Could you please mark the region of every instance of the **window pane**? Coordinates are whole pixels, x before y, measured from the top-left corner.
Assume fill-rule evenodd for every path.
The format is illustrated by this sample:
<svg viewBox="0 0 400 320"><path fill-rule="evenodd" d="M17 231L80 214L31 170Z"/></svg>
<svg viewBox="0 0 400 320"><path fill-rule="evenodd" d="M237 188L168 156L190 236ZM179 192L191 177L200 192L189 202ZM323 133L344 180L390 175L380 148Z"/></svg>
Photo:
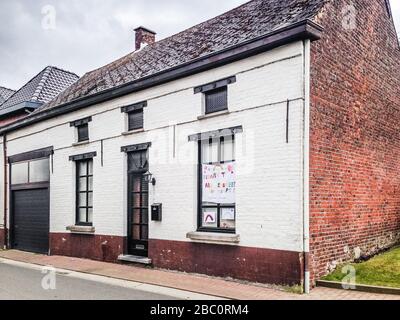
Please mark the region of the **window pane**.
<svg viewBox="0 0 400 320"><path fill-rule="evenodd" d="M133 223L138 224L142 223L141 222L140 217L141 210L139 209L134 209L133 212Z"/></svg>
<svg viewBox="0 0 400 320"><path fill-rule="evenodd" d="M78 167L80 177L81 176L86 176L87 174L87 162L83 161L79 162L78 163Z"/></svg>
<svg viewBox="0 0 400 320"><path fill-rule="evenodd" d="M140 111L135 111L128 114L128 123L129 121L128 129L129 131L141 129L143 128L144 119L143 114L143 110L138 110Z"/></svg>
<svg viewBox="0 0 400 320"><path fill-rule="evenodd" d="M93 160L89 160L87 164L88 166L88 175L93 175Z"/></svg>
<svg viewBox="0 0 400 320"><path fill-rule="evenodd" d="M208 92L205 93L206 109L206 114L225 110L228 108L227 97L227 87L224 87Z"/></svg>
<svg viewBox="0 0 400 320"><path fill-rule="evenodd" d="M141 240L148 240L148 226L142 226L141 229L142 231Z"/></svg>
<svg viewBox="0 0 400 320"><path fill-rule="evenodd" d="M79 190L77 191L87 191L87 178L80 178L79 181Z"/></svg>
<svg viewBox="0 0 400 320"><path fill-rule="evenodd" d="M93 207L93 192L89 192L88 195L88 205L89 207Z"/></svg>
<svg viewBox="0 0 400 320"><path fill-rule="evenodd" d="M221 208L220 211L221 216L220 219L220 227L223 229L228 229L230 230L235 229L235 208Z"/></svg>
<svg viewBox="0 0 400 320"><path fill-rule="evenodd" d="M142 210L142 221L140 221L144 224L148 224L149 219L148 210Z"/></svg>
<svg viewBox="0 0 400 320"><path fill-rule="evenodd" d="M78 222L82 223L86 223L86 208L82 209L79 209L79 220Z"/></svg>
<svg viewBox="0 0 400 320"><path fill-rule="evenodd" d="M88 211L88 223L93 223L93 208L89 208Z"/></svg>
<svg viewBox="0 0 400 320"><path fill-rule="evenodd" d="M217 217L218 209L216 208L203 208L202 211L202 226L208 228L217 228Z"/></svg>
<svg viewBox="0 0 400 320"><path fill-rule="evenodd" d="M133 207L138 208L141 206L141 202L140 201L141 199L140 194L133 194Z"/></svg>
<svg viewBox="0 0 400 320"><path fill-rule="evenodd" d="M140 237L140 226L135 225L133 226L132 227L132 233L133 231L132 238L135 240L141 240Z"/></svg>
<svg viewBox="0 0 400 320"><path fill-rule="evenodd" d="M86 141L90 139L89 138L88 124L87 124L77 127L78 133L78 142Z"/></svg>
<svg viewBox="0 0 400 320"><path fill-rule="evenodd" d="M93 191L93 177L89 177L88 180L89 188L88 186L88 191Z"/></svg>
<svg viewBox="0 0 400 320"><path fill-rule="evenodd" d="M220 142L219 143L219 138L215 138L217 139L212 139L211 143L209 140L202 141L202 162L206 164L209 163L214 163L218 162L218 150Z"/></svg>
<svg viewBox="0 0 400 320"><path fill-rule="evenodd" d="M46 182L50 180L50 176L49 161L48 159L40 159L42 160L31 161L29 164L29 181L30 183L41 182Z"/></svg>
<svg viewBox="0 0 400 320"><path fill-rule="evenodd" d="M86 207L87 205L87 199L86 201L87 194L85 191L84 193L80 193L79 196L79 207Z"/></svg>
<svg viewBox="0 0 400 320"><path fill-rule="evenodd" d="M226 136L228 137L224 137L224 142L223 140L222 146L221 157L222 157L221 161L227 162L232 161L235 159L234 152L234 140L232 136Z"/></svg>
<svg viewBox="0 0 400 320"><path fill-rule="evenodd" d="M25 163L18 163L12 164L11 175L12 180L11 182L13 185L18 184L23 184L28 183L28 162L23 162Z"/></svg>

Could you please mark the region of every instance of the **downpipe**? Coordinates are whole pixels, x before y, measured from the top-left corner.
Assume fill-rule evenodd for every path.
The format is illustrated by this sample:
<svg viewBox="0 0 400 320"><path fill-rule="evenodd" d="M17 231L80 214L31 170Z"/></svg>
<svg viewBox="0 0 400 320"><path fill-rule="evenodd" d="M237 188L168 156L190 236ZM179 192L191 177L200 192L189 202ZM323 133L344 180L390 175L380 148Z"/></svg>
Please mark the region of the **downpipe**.
<svg viewBox="0 0 400 320"><path fill-rule="evenodd" d="M304 64L303 68L304 94L304 111L303 153L303 257L304 267L303 265L304 273L303 277L304 279L304 293L309 294L311 289L310 276L310 187L309 183L310 179L310 107L311 81L310 82L311 63L311 40L303 40L303 49Z"/></svg>
<svg viewBox="0 0 400 320"><path fill-rule="evenodd" d="M4 196L4 200L3 198L4 204L4 213L3 218L4 216L4 223L3 221L4 227L4 249L8 249L8 230L7 223L8 219L7 214L8 207L7 209L8 203L7 199L8 197L8 187L7 162L7 136L5 133L3 136L3 155L4 165L3 172L4 180L3 178Z"/></svg>

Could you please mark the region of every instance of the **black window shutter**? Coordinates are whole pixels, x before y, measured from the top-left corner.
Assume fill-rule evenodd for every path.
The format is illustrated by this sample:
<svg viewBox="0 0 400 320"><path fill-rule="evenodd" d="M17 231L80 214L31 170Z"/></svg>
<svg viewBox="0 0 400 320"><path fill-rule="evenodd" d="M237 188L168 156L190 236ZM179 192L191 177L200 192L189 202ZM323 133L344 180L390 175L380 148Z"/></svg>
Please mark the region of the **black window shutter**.
<svg viewBox="0 0 400 320"><path fill-rule="evenodd" d="M205 93L206 105L206 114L208 114L225 110L228 108L227 93L227 87L223 87Z"/></svg>
<svg viewBox="0 0 400 320"><path fill-rule="evenodd" d="M144 122L143 109L135 111L129 113L128 115L128 119L129 123L128 128L129 131L135 130L142 129L144 125Z"/></svg>

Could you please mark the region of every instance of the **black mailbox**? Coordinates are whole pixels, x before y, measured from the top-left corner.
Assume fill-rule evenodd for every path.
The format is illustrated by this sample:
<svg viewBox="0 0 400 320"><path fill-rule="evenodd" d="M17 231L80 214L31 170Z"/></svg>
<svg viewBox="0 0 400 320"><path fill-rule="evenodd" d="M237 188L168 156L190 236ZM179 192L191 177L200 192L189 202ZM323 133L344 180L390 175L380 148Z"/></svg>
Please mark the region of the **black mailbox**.
<svg viewBox="0 0 400 320"><path fill-rule="evenodd" d="M152 221L162 221L162 204L153 204L151 207L151 215Z"/></svg>

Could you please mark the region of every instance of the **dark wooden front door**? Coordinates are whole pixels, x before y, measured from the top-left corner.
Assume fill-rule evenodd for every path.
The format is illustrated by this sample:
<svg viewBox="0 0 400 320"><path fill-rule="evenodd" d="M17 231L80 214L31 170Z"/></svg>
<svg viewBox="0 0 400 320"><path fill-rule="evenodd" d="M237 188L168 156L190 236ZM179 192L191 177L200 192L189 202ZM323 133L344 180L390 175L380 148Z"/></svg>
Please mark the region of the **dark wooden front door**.
<svg viewBox="0 0 400 320"><path fill-rule="evenodd" d="M129 159L128 186L128 254L145 257L148 256L149 212L149 184L145 179L144 174L147 170L147 152L137 152L132 154L128 155Z"/></svg>

